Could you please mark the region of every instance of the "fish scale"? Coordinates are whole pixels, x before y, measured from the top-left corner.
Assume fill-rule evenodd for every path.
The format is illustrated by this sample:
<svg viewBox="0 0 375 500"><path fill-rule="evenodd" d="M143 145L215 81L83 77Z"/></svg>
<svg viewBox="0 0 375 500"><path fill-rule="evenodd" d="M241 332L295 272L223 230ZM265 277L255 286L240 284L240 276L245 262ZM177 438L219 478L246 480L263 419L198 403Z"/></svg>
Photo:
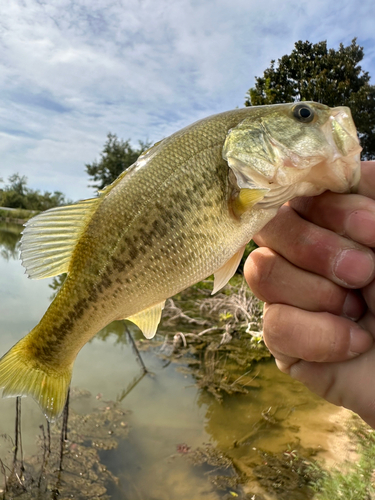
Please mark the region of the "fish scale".
<svg viewBox="0 0 375 500"><path fill-rule="evenodd" d="M3 396L32 395L50 420L56 418L62 411L70 382L73 364L80 349L102 328L115 319L128 319L138 325L149 339L156 333L165 299L214 273L214 291L220 290L235 272L247 241L272 218L283 203L298 195L312 196L328 189L343 193L358 181L359 145L348 108L332 108L316 103L304 103L305 113L298 115L300 103L239 109L209 117L193 124L154 145L112 184L103 190L96 199L86 200L71 206L55 208L39 215L27 223L21 243L21 258L29 277L36 279L68 273L64 284L38 325L0 360L0 387L4 387Z"/></svg>

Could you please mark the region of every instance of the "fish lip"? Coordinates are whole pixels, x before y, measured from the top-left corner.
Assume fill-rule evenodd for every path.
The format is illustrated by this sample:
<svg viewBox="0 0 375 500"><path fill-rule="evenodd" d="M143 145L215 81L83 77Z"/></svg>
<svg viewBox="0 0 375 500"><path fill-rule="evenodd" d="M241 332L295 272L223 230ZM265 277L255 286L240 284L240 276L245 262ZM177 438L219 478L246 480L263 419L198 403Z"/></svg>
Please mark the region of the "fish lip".
<svg viewBox="0 0 375 500"><path fill-rule="evenodd" d="M330 134L332 138L338 154L347 157L353 156L360 153L362 149L359 140L357 132L350 109L345 106L340 106L332 109L329 118ZM328 140L327 133L326 135Z"/></svg>

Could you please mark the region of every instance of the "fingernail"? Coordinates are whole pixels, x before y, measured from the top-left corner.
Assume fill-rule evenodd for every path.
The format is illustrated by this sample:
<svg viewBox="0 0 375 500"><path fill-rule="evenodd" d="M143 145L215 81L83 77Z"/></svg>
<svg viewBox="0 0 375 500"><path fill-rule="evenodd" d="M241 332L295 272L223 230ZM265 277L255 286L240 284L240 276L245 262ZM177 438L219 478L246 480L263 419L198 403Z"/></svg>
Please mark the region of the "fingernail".
<svg viewBox="0 0 375 500"><path fill-rule="evenodd" d="M374 262L372 257L364 252L359 250L349 249L350 250L345 250L338 254L335 261L333 270L336 277L347 285L360 287L372 277L374 270Z"/></svg>
<svg viewBox="0 0 375 500"><path fill-rule="evenodd" d="M367 332L358 327L354 327L350 329L350 345L349 356L355 357L367 351L371 347L373 343L373 339L371 335Z"/></svg>
<svg viewBox="0 0 375 500"><path fill-rule="evenodd" d="M362 315L364 311L363 299L354 292L350 290L347 294L343 305L342 314L349 319L355 321L359 319Z"/></svg>
<svg viewBox="0 0 375 500"><path fill-rule="evenodd" d="M345 233L353 239L367 245L371 246L375 245L375 214L369 211L365 210L359 210L352 213L347 219L345 225Z"/></svg>

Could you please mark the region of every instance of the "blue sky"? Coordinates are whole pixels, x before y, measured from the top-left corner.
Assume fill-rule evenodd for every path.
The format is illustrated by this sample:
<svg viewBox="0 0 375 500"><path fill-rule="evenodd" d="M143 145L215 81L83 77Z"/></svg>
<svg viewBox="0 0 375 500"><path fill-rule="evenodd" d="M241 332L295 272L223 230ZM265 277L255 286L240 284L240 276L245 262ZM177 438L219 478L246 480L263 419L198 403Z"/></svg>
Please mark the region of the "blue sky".
<svg viewBox="0 0 375 500"><path fill-rule="evenodd" d="M109 131L136 144L139 139L155 142L202 117L243 105L246 92L269 65L270 61L291 52L297 40L327 41L329 47L338 48L340 42L347 46L355 36L366 51L362 67L372 75L371 83L375 84L375 0L350 1L304 0L140 0L13 0L0 3L0 176L6 179L15 172L27 176L31 187L49 191L60 190L72 199L92 197L93 190L87 187L89 181L83 165L98 158Z"/></svg>

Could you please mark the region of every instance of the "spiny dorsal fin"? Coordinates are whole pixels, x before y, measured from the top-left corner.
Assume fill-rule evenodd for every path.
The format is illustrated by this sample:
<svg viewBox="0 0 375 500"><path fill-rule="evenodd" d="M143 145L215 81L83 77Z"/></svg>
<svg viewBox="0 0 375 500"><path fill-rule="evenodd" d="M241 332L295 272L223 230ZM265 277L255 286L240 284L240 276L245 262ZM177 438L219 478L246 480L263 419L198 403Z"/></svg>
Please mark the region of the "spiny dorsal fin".
<svg viewBox="0 0 375 500"><path fill-rule="evenodd" d="M154 337L158 327L161 318L162 310L165 304L165 301L142 311L130 317L125 318L138 326L143 333L146 338L150 339Z"/></svg>
<svg viewBox="0 0 375 500"><path fill-rule="evenodd" d="M246 246L244 246L239 250L219 269L214 273L214 287L212 293L213 295L218 291L225 286L230 279L235 273L237 269L243 255Z"/></svg>
<svg viewBox="0 0 375 500"><path fill-rule="evenodd" d="M21 256L22 264L26 269L26 274L33 279L38 279L55 276L68 271L71 256L77 242L80 238L97 206L101 201L101 197L82 201L77 204L54 208L42 213L31 219L26 223L21 242Z"/></svg>

